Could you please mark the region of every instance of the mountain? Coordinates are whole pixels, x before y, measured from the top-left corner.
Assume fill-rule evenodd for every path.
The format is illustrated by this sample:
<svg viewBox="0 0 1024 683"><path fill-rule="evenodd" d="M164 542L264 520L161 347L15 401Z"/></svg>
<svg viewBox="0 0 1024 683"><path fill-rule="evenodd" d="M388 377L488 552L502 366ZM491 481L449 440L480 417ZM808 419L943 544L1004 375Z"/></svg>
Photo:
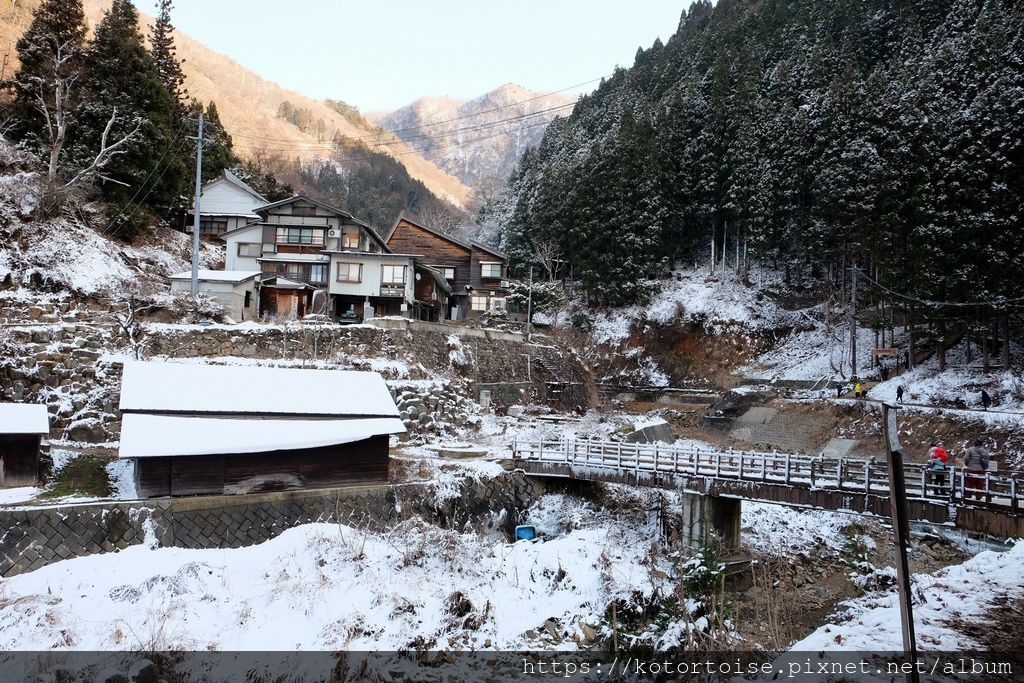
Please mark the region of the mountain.
<svg viewBox="0 0 1024 683"><path fill-rule="evenodd" d="M373 149L393 157L403 165L412 178L421 181L434 195L458 205L466 203L473 195L459 179L443 171L419 154L414 149L366 120L357 110L312 99L267 80L178 30L175 35L178 57L182 60L188 94L202 101L214 101L225 128L233 137L237 152L243 157L261 156L266 157L281 156L309 161L328 157L331 150L325 142L335 132L350 139L374 142ZM7 7L0 23L0 43L9 45L9 59L4 76L9 77L17 68L14 44L30 23L40 0L26 0ZM322 120L322 125L304 130L278 115L285 102L294 109L308 111L314 123ZM110 4L110 0L83 0L90 26L95 27ZM144 14L141 18L147 30L153 19Z"/></svg>
<svg viewBox="0 0 1024 683"><path fill-rule="evenodd" d="M446 172L455 176L479 195L486 196L504 183L525 150L536 145L540 140L548 123L556 116L570 112L573 99L559 94L543 95L510 82L484 95L468 101L444 97L425 97L395 111L368 114L368 118L410 144L424 149L423 156Z"/></svg>
<svg viewBox="0 0 1024 683"><path fill-rule="evenodd" d="M1003 311L1021 296L1020 275L1024 270L1024 78L1024 3L1007 0L848 0L824 3L810 0L697 0L683 17L675 36L638 51L633 67L616 71L566 117L550 124L540 145L527 152L504 194L489 211L503 231L503 245L516 263L536 263L543 256L584 287L592 303L629 304L652 294L652 282L670 273L675 263L708 259L712 255L742 278L752 264L775 268L790 283L842 294L848 290L851 266L900 295L910 314L936 310L934 302L960 302Z"/></svg>

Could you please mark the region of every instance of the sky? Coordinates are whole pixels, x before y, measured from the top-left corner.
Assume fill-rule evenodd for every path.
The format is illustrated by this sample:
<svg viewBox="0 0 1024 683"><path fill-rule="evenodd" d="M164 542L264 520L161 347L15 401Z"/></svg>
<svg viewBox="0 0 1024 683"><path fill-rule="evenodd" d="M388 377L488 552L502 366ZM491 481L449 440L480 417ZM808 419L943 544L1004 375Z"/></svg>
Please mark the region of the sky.
<svg viewBox="0 0 1024 683"><path fill-rule="evenodd" d="M178 28L269 80L317 99L341 99L367 112L399 108L423 96L445 95L469 100L510 81L539 92L585 92L597 86L594 80L611 73L615 66L631 66L638 46L649 47L658 36L664 41L676 31L681 13L691 0L360 0L175 0L172 21ZM133 0L140 10L154 15L155 0Z"/></svg>

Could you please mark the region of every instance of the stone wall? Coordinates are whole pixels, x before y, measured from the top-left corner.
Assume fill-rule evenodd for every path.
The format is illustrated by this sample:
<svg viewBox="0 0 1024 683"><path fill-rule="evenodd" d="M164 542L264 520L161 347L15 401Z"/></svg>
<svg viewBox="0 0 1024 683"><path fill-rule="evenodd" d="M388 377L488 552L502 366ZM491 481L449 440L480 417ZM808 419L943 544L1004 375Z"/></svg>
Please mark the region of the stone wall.
<svg viewBox="0 0 1024 683"><path fill-rule="evenodd" d="M188 326L153 324L141 336L141 357L185 358L189 357L258 359L278 362L293 367L334 367L380 371L388 380L423 380L429 375L447 374L448 379L417 387L410 401L437 402L450 413L423 418L428 413L410 406L407 425L412 435L444 433L444 427L473 417L464 402L473 396L472 383L532 382L531 400L542 401L548 399L546 379L530 373L530 358L544 357L547 367L565 368L567 376L580 371L555 348L522 344L517 335L441 325L386 330L371 325L351 325L295 323L287 325L236 325ZM120 426L117 408L120 382L120 362L98 362L104 354L122 352L127 342L109 323L42 322L38 324L10 326L11 337L24 348L11 359L0 359L0 400L47 403L51 413L51 436L77 442L100 443L118 439ZM395 390L396 398L410 389L403 385Z"/></svg>
<svg viewBox="0 0 1024 683"><path fill-rule="evenodd" d="M6 510L0 511L0 576L13 576L60 560L119 550L146 542L167 547L202 548L239 548L274 538L288 528L312 522L339 523L380 531L414 515L445 527L461 529L468 525L510 531L522 514L544 490L542 484L518 471L490 479L463 479L459 496L438 501L429 482L232 496L218 496Z"/></svg>

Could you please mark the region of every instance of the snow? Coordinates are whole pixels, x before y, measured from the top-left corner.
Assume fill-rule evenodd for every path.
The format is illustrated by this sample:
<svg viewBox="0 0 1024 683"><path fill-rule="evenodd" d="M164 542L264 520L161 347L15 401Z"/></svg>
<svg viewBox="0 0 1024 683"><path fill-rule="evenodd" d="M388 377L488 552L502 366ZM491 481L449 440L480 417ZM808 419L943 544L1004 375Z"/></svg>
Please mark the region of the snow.
<svg viewBox="0 0 1024 683"><path fill-rule="evenodd" d="M0 434L36 434L47 435L49 431L49 417L46 405L30 404L0 403Z"/></svg>
<svg viewBox="0 0 1024 683"><path fill-rule="evenodd" d="M260 367L256 366L220 366L167 362L129 362L124 365L120 406L125 411L228 413L397 417L399 412L381 375L371 372Z"/></svg>
<svg viewBox="0 0 1024 683"><path fill-rule="evenodd" d="M355 442L379 435L402 433L406 429L399 418L287 420L166 416L128 413L123 416L119 457L125 458L267 452L321 447Z"/></svg>
<svg viewBox="0 0 1024 683"><path fill-rule="evenodd" d="M1024 572L1020 571L1024 558L1024 543L1018 543L1006 552L985 551L958 565L948 567L933 574L918 574L913 577L914 614L918 647L925 650L938 651L979 650L980 644L956 628L954 620L983 621L991 611L990 606L1002 596L1024 598ZM846 601L840 623L827 624L792 646L793 651L843 650L848 651L903 651L898 594L892 590Z"/></svg>
<svg viewBox="0 0 1024 683"><path fill-rule="evenodd" d="M105 468L114 498L118 500L136 500L138 496L134 480L134 464L127 460L118 460L107 464Z"/></svg>
<svg viewBox="0 0 1024 683"><path fill-rule="evenodd" d="M261 275L261 271L242 271L212 270L200 269L197 275L199 281L239 283ZM168 276L172 280L191 280L191 271L185 271Z"/></svg>
<svg viewBox="0 0 1024 683"><path fill-rule="evenodd" d="M5 505L25 502L34 499L42 493L42 489L37 487L19 487L15 488L6 488L0 489L0 505Z"/></svg>
<svg viewBox="0 0 1024 683"><path fill-rule="evenodd" d="M508 544L503 537L464 534L411 520L383 533L370 533L342 525L311 524L289 529L270 541L248 548L204 550L134 546L118 552L72 559L0 581L5 607L0 613L0 648L7 650L75 649L79 650L174 649L201 650L400 650L424 643L430 649L521 649L531 628L540 631L545 621L552 618L571 633L579 633L579 623L599 624L611 599L647 604L656 591L670 591L665 559L652 559L647 534L632 522L612 518L611 512L595 510L564 535L544 542ZM448 606L465 599L469 607L457 612ZM576 647L570 639L561 646Z"/></svg>
<svg viewBox="0 0 1024 683"><path fill-rule="evenodd" d="M761 551L778 556L785 556L795 552L808 552L822 546L837 551L841 550L850 542L851 526L878 525L878 520L851 514L844 514L822 510L796 510L779 505L749 501L744 501L741 507L741 522L744 534L744 544Z"/></svg>
<svg viewBox="0 0 1024 683"><path fill-rule="evenodd" d="M716 331L740 324L752 328L772 328L793 324L798 314L783 310L766 297L759 297L756 288L747 286L730 275L719 278L710 278L704 270L677 270L673 278L660 283L661 289L646 307L631 306L593 314L593 338L600 343L622 343L645 321L662 325L698 321Z"/></svg>

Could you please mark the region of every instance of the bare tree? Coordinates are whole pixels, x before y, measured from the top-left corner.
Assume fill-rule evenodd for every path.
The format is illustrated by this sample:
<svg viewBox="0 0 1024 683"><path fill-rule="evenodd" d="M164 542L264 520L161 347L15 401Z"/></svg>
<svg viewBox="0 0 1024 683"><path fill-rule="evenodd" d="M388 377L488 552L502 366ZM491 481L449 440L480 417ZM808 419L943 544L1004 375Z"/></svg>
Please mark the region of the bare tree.
<svg viewBox="0 0 1024 683"><path fill-rule="evenodd" d="M548 281L555 281L562 253L561 248L555 239L550 238L542 241L535 242L534 247L534 260L542 266L547 274Z"/></svg>
<svg viewBox="0 0 1024 683"><path fill-rule="evenodd" d="M112 298L112 317L119 330L125 337L136 360L141 359L143 350L145 345L140 317L160 307L154 300L151 292L145 292L140 289L131 291L125 291Z"/></svg>
<svg viewBox="0 0 1024 683"><path fill-rule="evenodd" d="M51 200L43 203L52 206L54 200L66 194L76 186L94 176L113 182L121 182L102 175L101 171L114 157L125 152L128 143L140 132L143 120L136 120L133 128L113 143L110 138L110 132L119 118L115 107L101 136L99 149L91 161L65 182L60 183L61 167L60 162L76 112L81 105L76 98L76 86L82 71L78 63L79 49L70 40L53 46L52 64L52 74L47 77L32 76L26 86L31 85L35 93L35 106L43 117L48 150L47 181Z"/></svg>
<svg viewBox="0 0 1024 683"><path fill-rule="evenodd" d="M419 217L427 226L447 234L454 234L467 218L466 213L452 206L438 203L421 213Z"/></svg>

